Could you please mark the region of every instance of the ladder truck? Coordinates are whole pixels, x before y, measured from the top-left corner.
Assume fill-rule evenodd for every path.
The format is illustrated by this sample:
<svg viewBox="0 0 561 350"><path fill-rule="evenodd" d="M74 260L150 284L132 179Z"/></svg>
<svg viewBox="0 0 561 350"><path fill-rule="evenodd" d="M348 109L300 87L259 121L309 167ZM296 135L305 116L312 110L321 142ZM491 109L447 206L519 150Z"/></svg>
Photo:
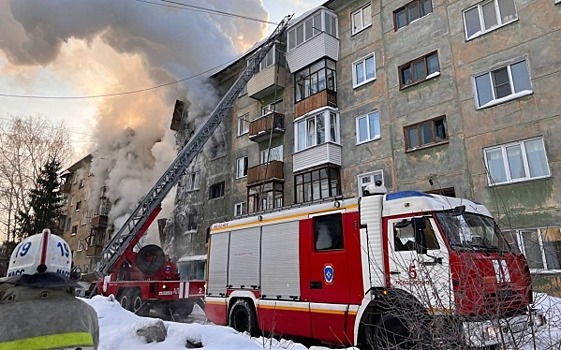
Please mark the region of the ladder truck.
<svg viewBox="0 0 561 350"><path fill-rule="evenodd" d="M274 44L280 41L292 16L288 14L266 40L255 49L256 53L249 62L247 66L211 113L198 128L169 167L144 198L119 230L102 250L102 265L100 269L104 277L92 285L90 294L114 295L124 308L142 315L153 308L172 315L188 316L196 303L205 297L205 280L181 281L175 265L164 253L160 247L155 245L146 245L135 252L134 249L160 211L163 199L178 182L183 174L219 125L231 112L232 105L253 75L257 72L259 65Z"/></svg>

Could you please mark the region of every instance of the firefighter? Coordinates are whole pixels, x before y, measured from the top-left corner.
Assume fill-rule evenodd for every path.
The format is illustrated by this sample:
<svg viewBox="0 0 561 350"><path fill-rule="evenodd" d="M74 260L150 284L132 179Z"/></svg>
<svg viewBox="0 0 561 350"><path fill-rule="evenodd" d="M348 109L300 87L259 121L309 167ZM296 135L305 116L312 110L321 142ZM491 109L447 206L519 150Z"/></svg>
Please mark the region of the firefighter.
<svg viewBox="0 0 561 350"><path fill-rule="evenodd" d="M72 260L71 252L67 243L60 237L50 233L50 229L45 229L42 233L30 236L17 245L11 256L6 278L0 279L0 350L24 349L28 350L43 349L97 349L99 341L99 331L97 314L91 306L74 296L74 289L79 285L69 278Z"/></svg>

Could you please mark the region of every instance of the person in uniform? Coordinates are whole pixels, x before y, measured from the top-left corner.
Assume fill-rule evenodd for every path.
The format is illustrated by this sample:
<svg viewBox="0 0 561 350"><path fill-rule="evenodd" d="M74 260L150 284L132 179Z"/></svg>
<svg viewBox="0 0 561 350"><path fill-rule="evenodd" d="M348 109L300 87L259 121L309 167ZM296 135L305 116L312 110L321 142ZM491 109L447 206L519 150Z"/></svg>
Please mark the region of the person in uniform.
<svg viewBox="0 0 561 350"><path fill-rule="evenodd" d="M50 229L45 229L42 233L30 236L16 246L11 256L7 273L7 277L0 279L0 350L17 350L62 349L84 350L97 349L99 341L99 330L97 313L90 305L74 296L74 289L79 285L69 277L72 261L71 251L67 243L60 237L50 233Z"/></svg>

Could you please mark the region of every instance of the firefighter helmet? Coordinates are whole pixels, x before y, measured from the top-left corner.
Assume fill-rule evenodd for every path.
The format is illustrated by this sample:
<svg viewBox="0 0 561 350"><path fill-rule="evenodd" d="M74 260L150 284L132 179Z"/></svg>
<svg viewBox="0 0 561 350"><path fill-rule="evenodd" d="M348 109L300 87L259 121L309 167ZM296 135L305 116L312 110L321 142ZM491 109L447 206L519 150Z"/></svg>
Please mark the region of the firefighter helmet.
<svg viewBox="0 0 561 350"><path fill-rule="evenodd" d="M16 246L11 256L7 273L8 277L22 275L30 275L47 272L59 274L65 277L69 277L71 269L72 255L69 247L65 240L58 236L51 233L49 229L44 229L42 233L33 235L25 239Z"/></svg>

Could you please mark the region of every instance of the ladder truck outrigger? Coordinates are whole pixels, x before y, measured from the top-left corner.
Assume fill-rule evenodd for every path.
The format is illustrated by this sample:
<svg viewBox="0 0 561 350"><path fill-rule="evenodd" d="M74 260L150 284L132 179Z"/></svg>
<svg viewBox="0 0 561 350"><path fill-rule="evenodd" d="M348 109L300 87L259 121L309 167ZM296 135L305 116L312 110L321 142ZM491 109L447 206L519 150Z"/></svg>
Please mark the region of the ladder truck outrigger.
<svg viewBox="0 0 561 350"><path fill-rule="evenodd" d="M119 230L102 250L102 265L100 269L104 277L92 285L90 294L109 295L113 294L123 307L131 311L144 314L152 308L158 309L165 314L185 316L191 313L195 303L205 297L205 281L182 281L176 270L176 265L170 261L158 245L146 245L135 252L134 249L160 211L162 201L179 180L218 126L231 112L231 107L249 80L257 71L260 64L274 44L280 40L292 16L285 17L270 36L255 50L255 54L245 69L203 123L195 132L166 171L144 198Z"/></svg>

